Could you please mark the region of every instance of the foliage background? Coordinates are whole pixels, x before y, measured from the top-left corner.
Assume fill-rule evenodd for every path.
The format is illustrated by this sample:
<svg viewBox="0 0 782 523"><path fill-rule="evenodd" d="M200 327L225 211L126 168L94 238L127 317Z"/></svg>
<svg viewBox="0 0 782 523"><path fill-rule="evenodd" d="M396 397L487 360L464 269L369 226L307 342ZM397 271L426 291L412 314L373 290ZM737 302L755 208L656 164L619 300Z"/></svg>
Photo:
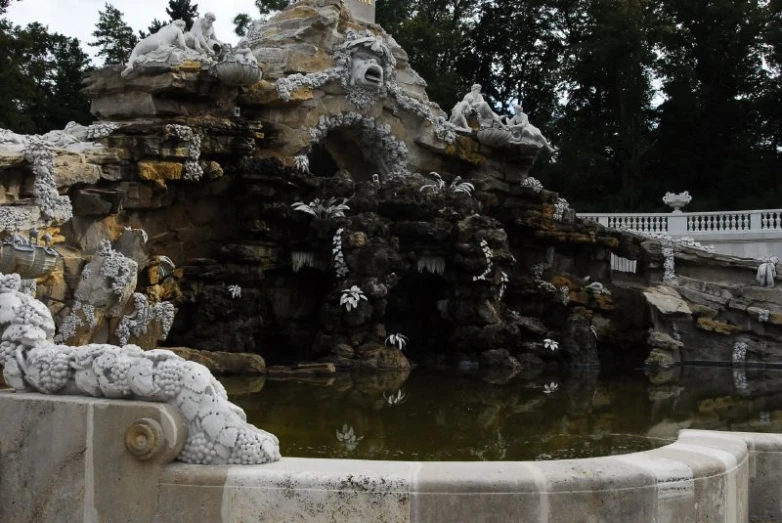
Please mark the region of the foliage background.
<svg viewBox="0 0 782 523"><path fill-rule="evenodd" d="M481 83L487 96L498 112L511 113L513 103L521 101L531 119L559 150L555 155L539 159L533 173L548 187L562 193L580 211L665 211L661 198L665 192L688 190L695 196L690 210L718 210L781 207L782 95L782 0L377 0L377 21L408 51L412 65L429 84L430 97L448 111L476 83ZM64 126L70 120L89 123L89 102L79 91L81 77L93 66L78 40L54 33L37 23L21 28L4 19L0 26L0 127L26 133L39 133ZM189 0L161 0L160 16L136 36L117 9L106 3L90 43L106 63L123 63L138 38L179 17L192 21L200 7ZM286 0L256 0L256 13L237 13L235 23L240 34L252 18L271 15L286 4ZM0 16L11 1L0 0Z"/></svg>

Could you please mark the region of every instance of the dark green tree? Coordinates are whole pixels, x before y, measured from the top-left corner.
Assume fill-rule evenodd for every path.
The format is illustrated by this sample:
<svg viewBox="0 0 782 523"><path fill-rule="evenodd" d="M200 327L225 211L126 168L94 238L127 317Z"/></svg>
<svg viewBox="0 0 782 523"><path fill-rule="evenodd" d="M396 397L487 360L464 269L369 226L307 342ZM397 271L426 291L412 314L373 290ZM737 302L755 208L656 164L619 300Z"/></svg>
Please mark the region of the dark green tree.
<svg viewBox="0 0 782 523"><path fill-rule="evenodd" d="M662 3L661 57L658 66L665 99L658 109L659 125L656 130L654 166L668 190L689 189L695 197L691 208L707 210L775 205L782 196L782 183L776 175L779 164L779 121L780 117L778 75L774 70L779 50L779 3L760 0L689 0L685 2L667 0Z"/></svg>
<svg viewBox="0 0 782 523"><path fill-rule="evenodd" d="M0 0L0 15L4 14L9 6L11 2L11 0Z"/></svg>
<svg viewBox="0 0 782 523"><path fill-rule="evenodd" d="M656 20L652 3L645 0L560 0L556 15L560 18L555 32L563 37L564 51L559 69L560 88L558 93L561 105L553 138L560 152L546 171L551 188L566 194L580 210L620 210L634 209L649 197L643 190L644 163L652 141L650 120L653 91L651 69L655 57L653 48Z"/></svg>
<svg viewBox="0 0 782 523"><path fill-rule="evenodd" d="M123 64L127 62L134 47L138 42L138 38L130 27L123 19L123 13L107 2L104 10L99 12L99 20L92 35L96 40L87 45L99 48L97 56L104 56L106 64Z"/></svg>
<svg viewBox="0 0 782 523"><path fill-rule="evenodd" d="M428 92L431 99L449 110L469 88L470 80L473 75L469 65L460 67L463 56L470 51L470 36L480 11L480 7L490 0L421 0L417 2L402 0L390 6L384 6L382 2L378 2L377 20L379 24L385 27L408 53L411 65L429 84Z"/></svg>
<svg viewBox="0 0 782 523"><path fill-rule="evenodd" d="M0 23L0 65L4 73L0 76L0 127L23 133L43 133L53 129L61 129L70 121L85 123L90 122L89 101L81 92L81 82L84 75L89 69L89 57L81 49L78 40L54 33L49 33L46 27L36 23L23 28L13 26L3 19Z"/></svg>
<svg viewBox="0 0 782 523"><path fill-rule="evenodd" d="M285 8L288 4L288 0L256 0L255 4L259 11L263 15L267 15L272 12L281 10Z"/></svg>
<svg viewBox="0 0 782 523"><path fill-rule="evenodd" d="M194 19L199 16L197 4L191 4L191 0L169 0L169 7L165 9L171 21L180 20L185 20L188 31L192 26Z"/></svg>
<svg viewBox="0 0 782 523"><path fill-rule="evenodd" d="M245 13L240 13L234 18L233 22L235 26L235 33L241 37L246 36L248 28L252 22L251 16Z"/></svg>

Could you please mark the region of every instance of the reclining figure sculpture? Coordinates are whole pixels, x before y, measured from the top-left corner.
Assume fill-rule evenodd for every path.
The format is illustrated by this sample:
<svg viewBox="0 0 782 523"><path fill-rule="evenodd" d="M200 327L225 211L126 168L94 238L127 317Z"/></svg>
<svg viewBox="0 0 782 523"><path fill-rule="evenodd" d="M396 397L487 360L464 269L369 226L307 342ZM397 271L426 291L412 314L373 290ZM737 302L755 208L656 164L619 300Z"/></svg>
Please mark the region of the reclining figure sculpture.
<svg viewBox="0 0 782 523"><path fill-rule="evenodd" d="M451 113L450 122L458 128L467 131L473 131L468 121L474 118L478 123L479 127L476 134L480 142L493 147L513 147L521 145L532 146L553 153L554 149L538 128L530 123L528 115L524 113L520 104L514 106L514 117L503 119L494 112L481 93L481 84L475 84L462 100L455 105Z"/></svg>
<svg viewBox="0 0 782 523"><path fill-rule="evenodd" d="M20 291L21 279L18 274L0 275L0 362L4 367L4 380L18 392L36 391L46 394L65 394L114 399L132 399L168 403L179 409L188 424L188 437L178 459L186 463L212 465L231 464L251 465L269 463L280 459L279 442L276 437L247 423L245 413L238 407L229 402L226 391L204 366L184 360L166 349L145 351L134 345L122 347L94 344L76 348L54 343L55 325L52 315L44 304L33 297Z"/></svg>

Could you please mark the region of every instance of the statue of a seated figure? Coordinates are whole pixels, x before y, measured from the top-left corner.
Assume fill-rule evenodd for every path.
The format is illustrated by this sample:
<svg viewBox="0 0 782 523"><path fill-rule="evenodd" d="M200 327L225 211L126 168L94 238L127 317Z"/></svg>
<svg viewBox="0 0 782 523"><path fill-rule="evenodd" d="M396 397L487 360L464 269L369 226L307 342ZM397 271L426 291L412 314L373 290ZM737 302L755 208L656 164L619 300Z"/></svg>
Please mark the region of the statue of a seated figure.
<svg viewBox="0 0 782 523"><path fill-rule="evenodd" d="M185 34L185 40L188 47L195 50L213 57L221 48L223 44L215 35L214 24L216 17L213 13L207 12L204 16L195 19L189 32Z"/></svg>
<svg viewBox="0 0 782 523"><path fill-rule="evenodd" d="M452 111L450 122L459 128L470 129L468 121L469 117L476 117L481 128L486 128L503 127L503 123L501 117L494 112L486 101L481 93L482 87L480 84L476 84L471 87L471 92L466 95L463 100L455 105Z"/></svg>
<svg viewBox="0 0 782 523"><path fill-rule="evenodd" d="M524 112L520 103L514 106L514 116L506 120L509 130L514 131L520 131L522 139L526 139L548 151L553 152L553 148L539 129L530 123L528 115Z"/></svg>

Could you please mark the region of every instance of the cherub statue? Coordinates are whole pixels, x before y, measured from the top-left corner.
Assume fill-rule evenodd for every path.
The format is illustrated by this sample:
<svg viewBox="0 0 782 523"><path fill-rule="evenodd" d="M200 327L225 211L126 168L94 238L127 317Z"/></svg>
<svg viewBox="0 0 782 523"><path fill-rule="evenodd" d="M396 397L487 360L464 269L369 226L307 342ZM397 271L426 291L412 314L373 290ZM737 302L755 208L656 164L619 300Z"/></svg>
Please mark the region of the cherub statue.
<svg viewBox="0 0 782 523"><path fill-rule="evenodd" d="M189 32L185 34L185 38L187 46L200 52L213 56L219 51L223 44L216 36L213 25L217 17L212 12L208 12L202 17L200 17L195 20L192 27Z"/></svg>
<svg viewBox="0 0 782 523"><path fill-rule="evenodd" d="M141 40L134 48L128 61L126 69L122 71L121 76L126 77L134 70L137 64L146 55L162 48L171 47L179 48L183 50L187 49L184 32L187 24L182 20L177 20L163 27L156 32Z"/></svg>
<svg viewBox="0 0 782 523"><path fill-rule="evenodd" d="M254 55L249 43L246 39L240 40L240 41L235 49L233 49L233 59L239 63L251 65L258 65L257 59Z"/></svg>
<svg viewBox="0 0 782 523"><path fill-rule="evenodd" d="M524 112L521 104L514 105L514 116L506 120L509 130L514 131L520 131L522 139L525 138L534 143L539 145L544 149L550 152L555 151L539 129L530 123L528 115Z"/></svg>

